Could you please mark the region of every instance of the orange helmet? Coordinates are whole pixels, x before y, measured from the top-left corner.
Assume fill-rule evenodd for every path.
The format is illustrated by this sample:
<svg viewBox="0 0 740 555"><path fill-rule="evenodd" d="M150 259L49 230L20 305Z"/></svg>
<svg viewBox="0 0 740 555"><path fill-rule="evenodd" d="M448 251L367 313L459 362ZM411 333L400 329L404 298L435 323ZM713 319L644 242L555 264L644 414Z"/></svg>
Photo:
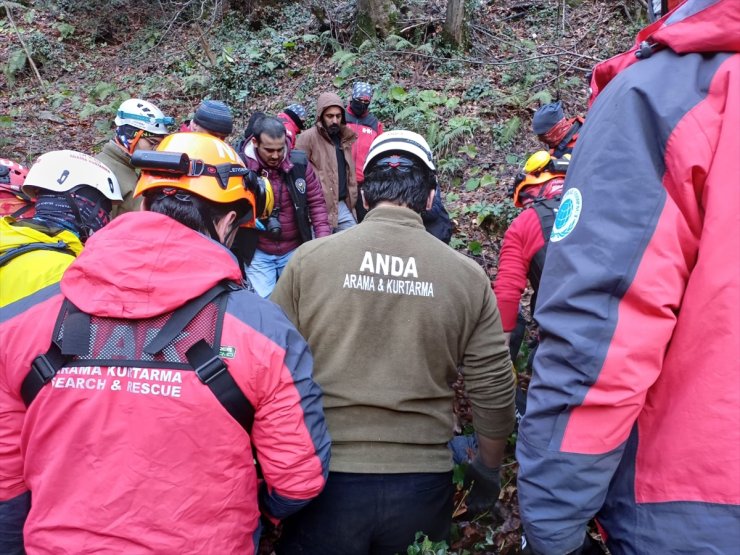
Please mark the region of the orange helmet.
<svg viewBox="0 0 740 555"><path fill-rule="evenodd" d="M538 174L528 174L520 173L515 180L515 186L513 196L515 206L522 208L537 199L548 198L552 198L562 193L565 178L565 174L560 172L555 172L543 171ZM529 188L540 185L535 189Z"/></svg>
<svg viewBox="0 0 740 555"><path fill-rule="evenodd" d="M244 227L255 227L256 219L272 211L271 201L272 193L269 183L246 168L234 149L220 139L205 133L190 132L168 135L154 151L136 150L132 157L132 164L141 168L141 174L133 196L139 196L149 191L161 189L174 189L181 190L218 204L228 204L246 200L250 207L249 213L240 224Z"/></svg>
<svg viewBox="0 0 740 555"><path fill-rule="evenodd" d="M515 206L522 208L539 199L550 199L562 194L564 179L570 163L570 154L558 159L552 157L548 151L542 150L534 153L527 160L522 170L516 176L509 192L512 194Z"/></svg>

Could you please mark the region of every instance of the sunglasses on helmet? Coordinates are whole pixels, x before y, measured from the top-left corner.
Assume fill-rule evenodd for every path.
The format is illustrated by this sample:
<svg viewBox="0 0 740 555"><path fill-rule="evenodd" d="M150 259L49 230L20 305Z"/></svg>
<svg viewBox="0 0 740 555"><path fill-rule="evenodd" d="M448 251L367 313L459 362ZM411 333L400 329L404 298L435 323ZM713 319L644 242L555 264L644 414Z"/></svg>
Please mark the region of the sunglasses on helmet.
<svg viewBox="0 0 740 555"><path fill-rule="evenodd" d="M409 173L414 166L414 162L407 158L397 155L393 155L381 159L375 162L376 169L383 171L395 170L401 173Z"/></svg>

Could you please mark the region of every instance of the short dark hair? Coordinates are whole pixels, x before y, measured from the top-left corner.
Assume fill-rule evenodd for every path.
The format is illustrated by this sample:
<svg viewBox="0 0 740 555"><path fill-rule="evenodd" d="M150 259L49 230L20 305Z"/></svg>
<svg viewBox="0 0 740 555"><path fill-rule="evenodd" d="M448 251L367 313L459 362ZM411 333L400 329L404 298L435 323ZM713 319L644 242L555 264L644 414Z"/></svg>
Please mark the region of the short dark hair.
<svg viewBox="0 0 740 555"><path fill-rule="evenodd" d="M210 219L212 226L219 222L225 215L232 210L237 213L237 221L245 215L249 209L249 203L245 200L226 204L211 202L192 194L182 191L186 201L176 195L164 195L160 191L155 190L146 195L148 210L165 215L192 229L209 237L211 236L207 219ZM218 240L217 236L211 238Z"/></svg>
<svg viewBox="0 0 740 555"><path fill-rule="evenodd" d="M386 166L380 166L373 160L365 172L362 188L366 200L370 208L375 207L379 202L386 201L405 206L419 213L425 210L429 192L436 189L436 178L434 172L415 157L402 152L390 152L386 155L398 154L407 158L413 162L413 166L407 171L402 171Z"/></svg>
<svg viewBox="0 0 740 555"><path fill-rule="evenodd" d="M257 142L261 142L261 136L264 134L273 139L280 139L286 135L286 130L282 121L276 117L272 116L266 116L257 120L254 125L253 134L254 138L256 138Z"/></svg>

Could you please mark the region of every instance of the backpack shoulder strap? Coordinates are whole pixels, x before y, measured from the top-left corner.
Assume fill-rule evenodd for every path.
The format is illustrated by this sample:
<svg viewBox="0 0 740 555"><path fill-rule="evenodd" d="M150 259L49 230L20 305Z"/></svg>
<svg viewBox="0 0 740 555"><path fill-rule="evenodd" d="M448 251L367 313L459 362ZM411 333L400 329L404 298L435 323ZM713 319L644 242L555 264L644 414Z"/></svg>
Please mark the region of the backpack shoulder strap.
<svg viewBox="0 0 740 555"><path fill-rule="evenodd" d="M546 246L549 241L550 236L555 219L557 209L561 200L557 199L548 199L535 202L533 207L535 210L538 217Z"/></svg>
<svg viewBox="0 0 740 555"><path fill-rule="evenodd" d="M188 349L186 356L190 364L201 382L207 386L225 409L242 427L247 433L251 434L255 413L254 408L231 375L224 361L220 357L217 349L209 345L205 340L201 339Z"/></svg>
<svg viewBox="0 0 740 555"><path fill-rule="evenodd" d="M63 241L60 240L55 243L43 243L45 242L30 243L10 249L0 256L0 267L2 267L13 259L26 253L39 250L44 250L55 251L73 256L76 256L73 250Z"/></svg>
<svg viewBox="0 0 740 555"><path fill-rule="evenodd" d="M186 353L186 358L201 382L209 388L220 403L249 435L254 419L254 408L231 375L225 362L220 358L218 349L228 294L238 289L235 285L223 281L175 311L157 334L144 348L144 352L154 355L169 345L207 304L214 302L219 306L214 345L210 346L205 339L199 339ZM91 326L90 315L82 312L69 301L64 300L54 330L51 344L47 352L35 358L21 386L21 396L26 406L30 405L44 386L51 381L60 369L76 355L84 354L88 350ZM63 323L66 327L60 345L57 339Z"/></svg>
<svg viewBox="0 0 740 555"><path fill-rule="evenodd" d="M25 405L29 407L43 387L53 379L59 370L71 359L70 355L63 354L62 347L58 344L57 339L60 329L70 308L75 306L66 298L60 309L52 335L51 343L47 352L36 357L31 364L31 368L21 384L21 396Z"/></svg>
<svg viewBox="0 0 740 555"><path fill-rule="evenodd" d="M198 313L208 304L213 301L222 294L233 290L228 283L222 282L211 288L201 295L175 310L162 328L147 344L144 348L144 352L151 355L155 355L161 351L175 339Z"/></svg>
<svg viewBox="0 0 740 555"><path fill-rule="evenodd" d="M227 412L250 434L254 418L254 408L231 375L226 364L220 357L218 348L228 294L238 288L231 283L221 282L174 312L160 331L144 348L144 352L155 355L172 342L198 313L209 303L214 302L219 306L216 334L213 347L202 338L188 349L185 356L201 382L208 387Z"/></svg>
<svg viewBox="0 0 740 555"><path fill-rule="evenodd" d="M305 179L308 165L308 157L306 152L302 150L295 150L295 149L290 152L290 162L294 165L290 172L291 179L295 180L299 178Z"/></svg>

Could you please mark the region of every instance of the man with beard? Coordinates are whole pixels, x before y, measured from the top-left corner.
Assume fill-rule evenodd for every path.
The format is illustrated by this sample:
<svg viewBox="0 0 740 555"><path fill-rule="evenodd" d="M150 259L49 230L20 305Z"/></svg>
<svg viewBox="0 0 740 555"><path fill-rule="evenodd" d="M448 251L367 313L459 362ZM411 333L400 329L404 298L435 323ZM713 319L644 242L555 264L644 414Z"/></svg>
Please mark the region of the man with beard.
<svg viewBox="0 0 740 555"><path fill-rule="evenodd" d="M357 181L355 173L355 166L352 156L352 146L358 137L346 124L345 108L341 99L336 93L327 92L320 95L317 102L317 116L315 125L297 137L296 148L305 151L309 160L317 172L323 189L330 224L335 232L349 228L356 225L355 207L357 196Z"/></svg>
<svg viewBox="0 0 740 555"><path fill-rule="evenodd" d="M320 237L331 235L331 229L328 223L325 204L321 186L311 165L303 152L290 149L285 127L279 118L266 116L258 120L254 126L252 139L245 144L240 154L246 166L253 171L269 179L273 189L274 207L266 223L266 231L258 232L257 247L246 271L249 279L256 292L263 297L269 296L283 270L297 247L301 244L311 240L313 236Z"/></svg>

